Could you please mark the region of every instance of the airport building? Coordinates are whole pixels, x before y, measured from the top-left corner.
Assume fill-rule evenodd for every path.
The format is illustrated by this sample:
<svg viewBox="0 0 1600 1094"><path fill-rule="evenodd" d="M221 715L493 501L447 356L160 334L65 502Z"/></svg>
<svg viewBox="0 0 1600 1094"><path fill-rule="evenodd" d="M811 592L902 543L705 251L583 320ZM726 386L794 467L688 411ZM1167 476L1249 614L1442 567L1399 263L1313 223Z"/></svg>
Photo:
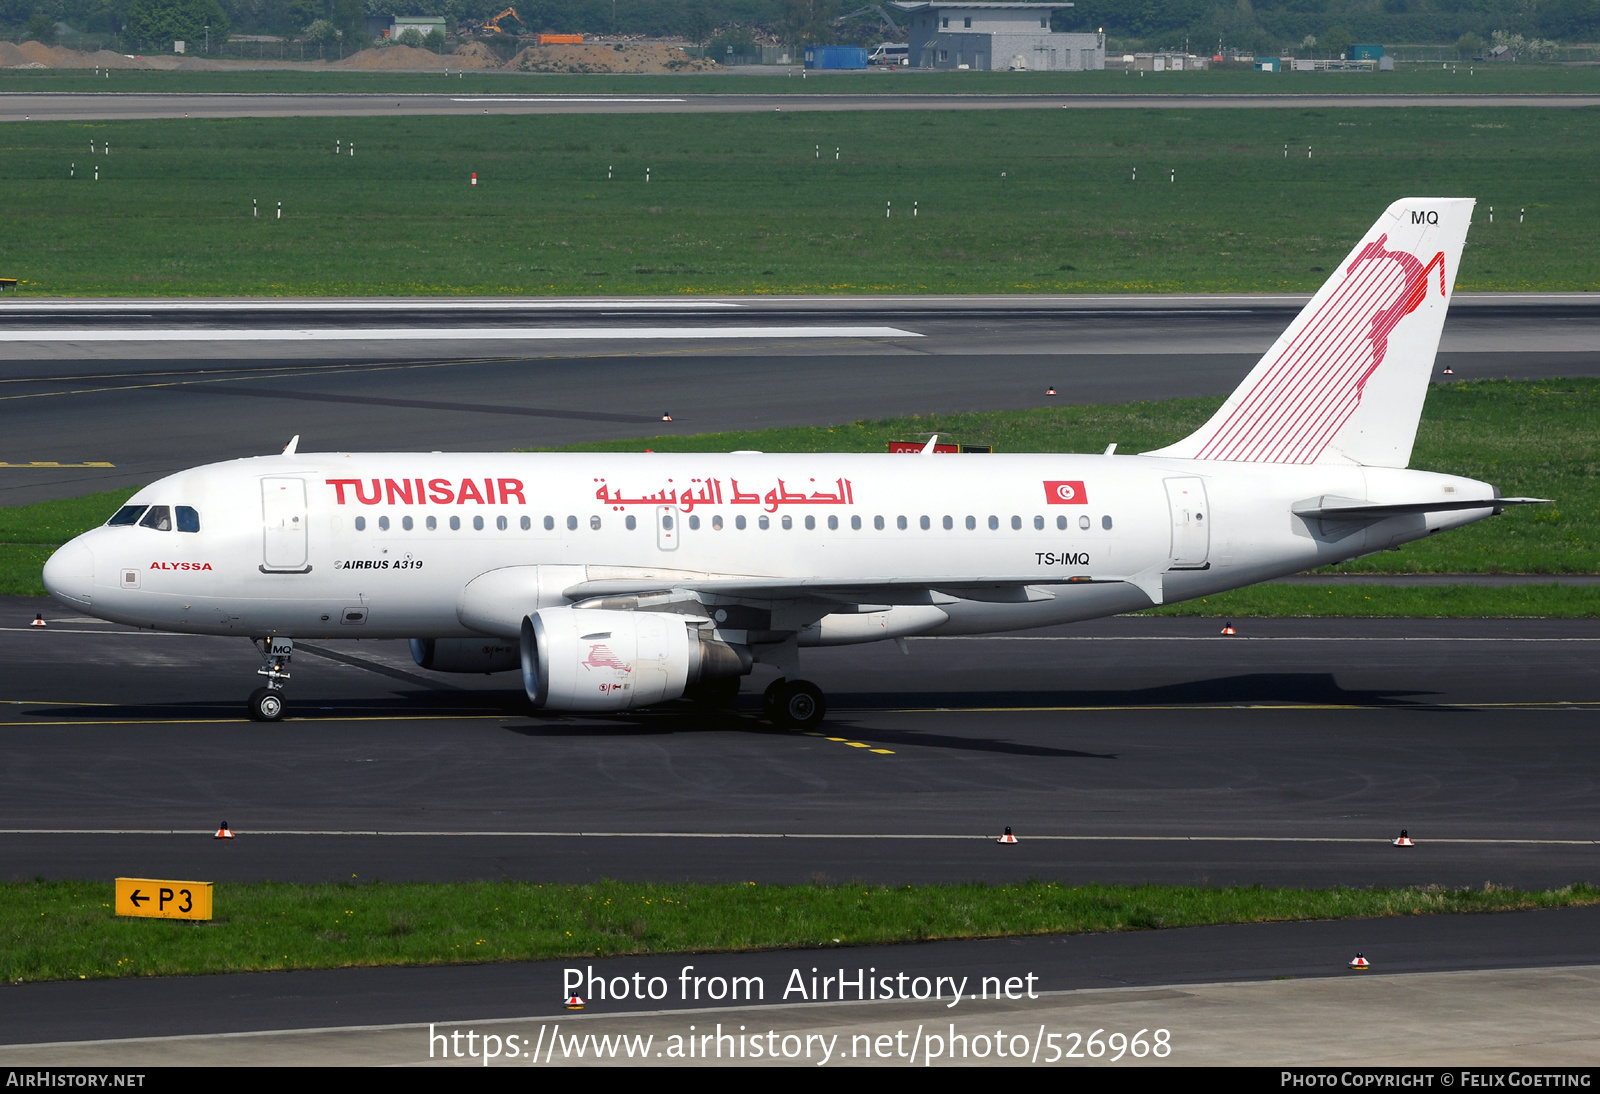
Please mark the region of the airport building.
<svg viewBox="0 0 1600 1094"><path fill-rule="evenodd" d="M1104 34L1097 33L1059 33L1050 31L1051 12L1075 6L1071 3L1024 3L980 2L957 4L926 2L897 2L894 6L910 14L909 43L910 67L937 69L1071 71L1105 68Z"/></svg>

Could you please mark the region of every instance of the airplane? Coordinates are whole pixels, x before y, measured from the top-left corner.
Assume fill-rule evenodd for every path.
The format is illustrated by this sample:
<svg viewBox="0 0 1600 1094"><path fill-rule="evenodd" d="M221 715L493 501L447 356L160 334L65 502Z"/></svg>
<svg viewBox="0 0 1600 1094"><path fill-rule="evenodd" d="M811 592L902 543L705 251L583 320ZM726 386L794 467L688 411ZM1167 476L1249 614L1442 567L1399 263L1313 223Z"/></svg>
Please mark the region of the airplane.
<svg viewBox="0 0 1600 1094"><path fill-rule="evenodd" d="M1392 203L1217 412L1191 436L1145 454L1028 454L952 457L918 454L299 453L297 436L281 454L212 464L168 476L139 491L104 524L56 550L42 572L49 593L79 611L139 628L252 638L264 660L248 713L261 722L282 719L294 639L407 638L418 666L442 673L519 672L530 706L542 712L622 712L682 698L708 708L730 705L756 662L780 671L761 699L764 716L787 728L814 728L826 715L826 696L799 675L801 648L992 632L1080 621L1213 594L1391 548L1544 499L1503 497L1490 483L1407 468L1474 203L1473 199L1409 198Z"/></svg>

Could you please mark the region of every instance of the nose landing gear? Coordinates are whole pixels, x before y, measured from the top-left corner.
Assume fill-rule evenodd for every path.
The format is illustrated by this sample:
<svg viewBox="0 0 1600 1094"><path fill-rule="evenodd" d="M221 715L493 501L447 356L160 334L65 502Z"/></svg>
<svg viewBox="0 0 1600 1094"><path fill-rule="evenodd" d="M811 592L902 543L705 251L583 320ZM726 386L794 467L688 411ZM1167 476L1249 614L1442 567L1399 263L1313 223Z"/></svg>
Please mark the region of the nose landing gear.
<svg viewBox="0 0 1600 1094"><path fill-rule="evenodd" d="M257 670L259 675L267 677L267 685L252 692L248 702L249 716L254 721L275 722L281 720L284 715L286 706L282 682L292 678L286 668L292 657L293 639L268 637L264 639L255 640L264 662L263 667Z"/></svg>

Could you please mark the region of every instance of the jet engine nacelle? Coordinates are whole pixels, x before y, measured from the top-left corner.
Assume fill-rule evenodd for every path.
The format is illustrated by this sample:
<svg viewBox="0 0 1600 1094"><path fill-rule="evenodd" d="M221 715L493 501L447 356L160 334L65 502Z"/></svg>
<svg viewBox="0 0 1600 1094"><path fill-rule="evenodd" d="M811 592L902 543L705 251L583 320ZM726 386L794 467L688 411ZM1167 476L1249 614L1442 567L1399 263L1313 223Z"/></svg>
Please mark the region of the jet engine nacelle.
<svg viewBox="0 0 1600 1094"><path fill-rule="evenodd" d="M428 639L410 639L411 653L416 664L432 671L455 673L490 673L515 670L520 667L520 653L518 644L490 639Z"/></svg>
<svg viewBox="0 0 1600 1094"><path fill-rule="evenodd" d="M744 675L751 670L750 652L721 641L702 631L703 620L670 613L554 607L533 612L523 620L520 653L524 684L529 700L535 707L569 711L616 711L640 707L681 697L688 686L703 681Z"/></svg>

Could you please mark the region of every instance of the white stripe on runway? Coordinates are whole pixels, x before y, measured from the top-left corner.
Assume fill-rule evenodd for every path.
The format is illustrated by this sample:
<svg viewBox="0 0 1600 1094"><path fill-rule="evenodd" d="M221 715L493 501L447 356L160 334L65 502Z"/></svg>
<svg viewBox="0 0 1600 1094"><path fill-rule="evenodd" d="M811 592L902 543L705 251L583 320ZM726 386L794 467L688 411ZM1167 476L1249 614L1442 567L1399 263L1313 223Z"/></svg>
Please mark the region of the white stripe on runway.
<svg viewBox="0 0 1600 1094"><path fill-rule="evenodd" d="M342 837L559 838L715 839L901 840L992 841L998 837L991 834L886 834L678 832L434 830L412 831L382 830L239 830L234 836ZM1313 837L1122 835L1030 835L1019 837L1021 841L1073 842L1258 843L1288 843L1392 844L1392 837ZM0 836L37 835L160 835L213 837L216 830L113 829L0 829ZM1419 841L1429 844L1583 846L1600 845L1600 839L1538 839L1440 838Z"/></svg>
<svg viewBox="0 0 1600 1094"><path fill-rule="evenodd" d="M687 101L683 98L635 97L584 97L552 96L550 97L453 97L451 102L468 103L658 103L682 103Z"/></svg>
<svg viewBox="0 0 1600 1094"><path fill-rule="evenodd" d="M155 342L368 341L617 341L841 338L916 338L921 334L886 326L763 326L743 325L714 327L588 327L364 328L313 329L301 328L249 329L98 329L76 330L48 329L13 329L0 331L0 341L16 343Z"/></svg>
<svg viewBox="0 0 1600 1094"><path fill-rule="evenodd" d="M696 300L652 300L562 299L470 301L435 299L394 298L375 300L285 300L191 301L181 299L85 302L81 301L33 300L0 303L0 316L19 313L52 312L119 312L292 311L366 311L393 312L440 311L571 310L598 311L647 309L661 311L739 309L747 306L739 303Z"/></svg>

